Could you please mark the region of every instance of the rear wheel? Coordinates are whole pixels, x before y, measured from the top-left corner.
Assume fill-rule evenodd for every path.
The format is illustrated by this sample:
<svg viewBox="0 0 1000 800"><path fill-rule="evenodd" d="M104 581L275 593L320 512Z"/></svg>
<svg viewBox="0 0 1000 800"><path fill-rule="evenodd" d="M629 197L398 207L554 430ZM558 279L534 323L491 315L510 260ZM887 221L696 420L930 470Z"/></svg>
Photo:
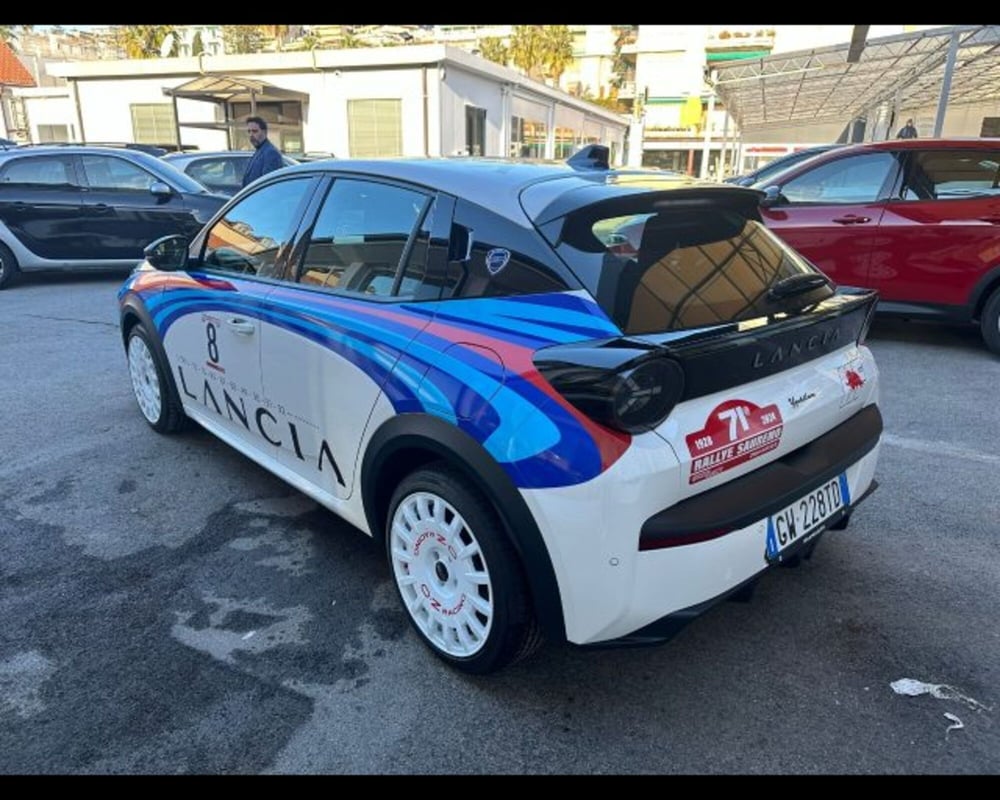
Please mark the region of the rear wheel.
<svg viewBox="0 0 1000 800"><path fill-rule="evenodd" d="M133 390L139 409L151 427L161 433L175 432L183 428L186 419L179 399L169 380L166 366L158 356L149 334L142 324L136 324L129 333L127 343L127 361Z"/></svg>
<svg viewBox="0 0 1000 800"><path fill-rule="evenodd" d="M0 289L6 288L12 284L19 272L19 266L15 257L8 247L0 243Z"/></svg>
<svg viewBox="0 0 1000 800"><path fill-rule="evenodd" d="M529 601L529 596L517 557L490 503L459 471L442 464L418 470L404 479L392 497L387 528L387 552L398 593L416 631L431 650L451 666L468 673L483 674L496 671L533 653L543 641Z"/></svg>
<svg viewBox="0 0 1000 800"><path fill-rule="evenodd" d="M994 290L984 306L980 321L982 336L989 350L996 354L1000 355L1000 288Z"/></svg>

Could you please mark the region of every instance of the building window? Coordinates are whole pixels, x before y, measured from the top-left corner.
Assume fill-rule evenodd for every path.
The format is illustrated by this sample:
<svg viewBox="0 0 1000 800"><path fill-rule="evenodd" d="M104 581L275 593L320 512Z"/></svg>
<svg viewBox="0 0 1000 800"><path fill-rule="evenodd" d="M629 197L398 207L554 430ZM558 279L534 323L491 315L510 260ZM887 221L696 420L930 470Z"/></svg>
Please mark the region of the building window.
<svg viewBox="0 0 1000 800"><path fill-rule="evenodd" d="M169 103L163 104L130 104L133 133L133 139L134 143L159 145L166 144L177 145L177 128L173 105Z"/></svg>
<svg viewBox="0 0 1000 800"><path fill-rule="evenodd" d="M349 155L354 158L402 157L402 132L401 99L359 99L348 101Z"/></svg>
<svg viewBox="0 0 1000 800"><path fill-rule="evenodd" d="M40 124L37 128L37 141L40 143L45 143L66 142L70 141L69 129L67 125L53 124Z"/></svg>
<svg viewBox="0 0 1000 800"><path fill-rule="evenodd" d="M986 138L1000 137L1000 117L983 117L980 136Z"/></svg>

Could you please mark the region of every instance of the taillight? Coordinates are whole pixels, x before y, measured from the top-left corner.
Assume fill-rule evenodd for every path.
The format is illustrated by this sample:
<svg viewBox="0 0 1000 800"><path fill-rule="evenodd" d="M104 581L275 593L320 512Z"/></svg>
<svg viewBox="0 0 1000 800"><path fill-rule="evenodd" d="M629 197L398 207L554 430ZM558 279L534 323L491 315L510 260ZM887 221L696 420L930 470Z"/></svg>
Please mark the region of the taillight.
<svg viewBox="0 0 1000 800"><path fill-rule="evenodd" d="M663 422L681 397L684 384L683 370L676 362L662 357L650 357L639 361L630 362L613 369L603 369L599 367L551 363L539 365L541 373L569 402L596 421L614 428L633 434L651 430Z"/></svg>

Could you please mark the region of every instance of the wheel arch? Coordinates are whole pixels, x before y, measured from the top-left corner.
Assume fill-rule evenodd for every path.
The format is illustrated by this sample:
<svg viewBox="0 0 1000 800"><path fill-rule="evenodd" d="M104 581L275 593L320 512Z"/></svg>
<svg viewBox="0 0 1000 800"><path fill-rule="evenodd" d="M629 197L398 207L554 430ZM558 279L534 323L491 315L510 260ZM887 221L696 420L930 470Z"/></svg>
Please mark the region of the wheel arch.
<svg viewBox="0 0 1000 800"><path fill-rule="evenodd" d="M970 307L973 320L980 320L985 305L994 292L1000 288L1000 263L985 273L975 284L970 297Z"/></svg>
<svg viewBox="0 0 1000 800"><path fill-rule="evenodd" d="M424 414L405 414L388 419L375 433L369 443L362 463L360 480L365 514L371 531L379 537L384 536L389 504L393 491L405 475L420 467L435 461L443 461L461 470L492 504L504 531L516 552L528 583L532 605L539 623L547 638L565 641L565 625L555 571L538 527L525 501L509 476L481 445L454 425L439 418Z"/></svg>
<svg viewBox="0 0 1000 800"><path fill-rule="evenodd" d="M144 306L137 299L129 297L125 299L121 305L119 323L123 347L127 353L129 335L136 325L141 323L149 335L149 344L156 356L165 367L164 371L169 390L176 399L180 397L173 374L171 363L168 358L152 318ZM178 399L178 405L183 405Z"/></svg>

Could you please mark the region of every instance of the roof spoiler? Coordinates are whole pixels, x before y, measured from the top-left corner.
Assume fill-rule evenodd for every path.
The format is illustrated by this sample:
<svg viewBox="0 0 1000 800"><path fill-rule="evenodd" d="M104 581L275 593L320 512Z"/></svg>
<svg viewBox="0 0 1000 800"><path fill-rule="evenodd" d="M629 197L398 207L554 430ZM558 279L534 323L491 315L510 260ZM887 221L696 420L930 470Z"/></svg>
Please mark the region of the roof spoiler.
<svg viewBox="0 0 1000 800"><path fill-rule="evenodd" d="M597 144L590 144L583 147L569 158L566 163L575 169L601 169L605 170L610 169L609 160L610 149L606 146Z"/></svg>

